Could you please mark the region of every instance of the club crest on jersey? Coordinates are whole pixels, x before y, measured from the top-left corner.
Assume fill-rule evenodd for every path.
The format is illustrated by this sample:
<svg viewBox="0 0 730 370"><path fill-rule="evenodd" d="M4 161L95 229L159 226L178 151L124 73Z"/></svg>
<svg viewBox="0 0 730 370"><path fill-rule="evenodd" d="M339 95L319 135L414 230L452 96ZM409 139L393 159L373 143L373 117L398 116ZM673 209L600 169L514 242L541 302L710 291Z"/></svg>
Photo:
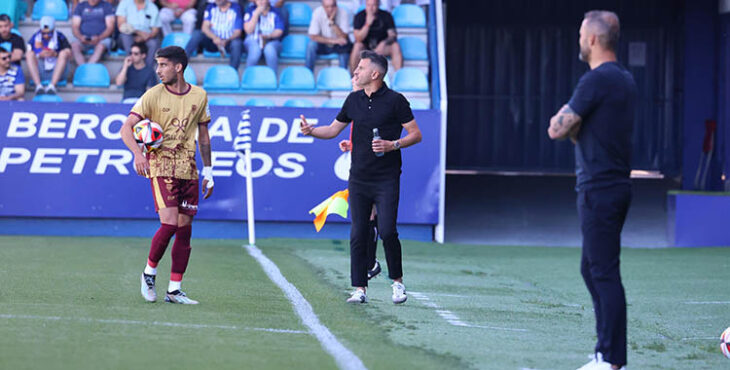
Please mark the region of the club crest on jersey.
<svg viewBox="0 0 730 370"><path fill-rule="evenodd" d="M197 109L197 105L195 105L193 104L191 108L191 113L195 113Z"/></svg>

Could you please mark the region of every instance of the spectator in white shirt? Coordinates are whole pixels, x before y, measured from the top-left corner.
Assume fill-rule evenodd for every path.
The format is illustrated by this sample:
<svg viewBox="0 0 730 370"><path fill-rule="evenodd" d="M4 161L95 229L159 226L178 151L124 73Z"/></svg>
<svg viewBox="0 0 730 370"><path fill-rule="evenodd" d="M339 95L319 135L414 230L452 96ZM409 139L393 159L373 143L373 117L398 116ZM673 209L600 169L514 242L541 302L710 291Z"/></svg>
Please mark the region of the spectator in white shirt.
<svg viewBox="0 0 730 370"><path fill-rule="evenodd" d="M352 46L347 35L350 31L349 20L349 16L346 10L342 9L337 6L337 0L322 0L322 5L314 10L308 32L311 41L308 45L305 63L306 67L313 71L316 60L318 55L336 53L338 56L340 67L348 69L348 63Z"/></svg>

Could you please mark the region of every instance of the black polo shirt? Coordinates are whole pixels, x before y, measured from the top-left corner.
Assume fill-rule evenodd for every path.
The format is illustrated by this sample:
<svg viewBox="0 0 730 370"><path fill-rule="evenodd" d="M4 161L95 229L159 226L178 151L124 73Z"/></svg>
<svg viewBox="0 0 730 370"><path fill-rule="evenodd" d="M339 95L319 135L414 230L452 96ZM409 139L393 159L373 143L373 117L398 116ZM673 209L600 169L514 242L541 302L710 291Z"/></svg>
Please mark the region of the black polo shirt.
<svg viewBox="0 0 730 370"><path fill-rule="evenodd" d="M401 155L400 150L386 152L384 156L378 158L372 150L373 129L378 128L382 140L396 140L401 138L403 124L415 120L408 101L402 94L389 89L384 83L381 88L368 97L363 89L349 94L336 118L340 122L352 122L353 126L352 135L352 160L350 172L350 179L360 181L374 181L386 179L399 178L401 171Z"/></svg>
<svg viewBox="0 0 730 370"><path fill-rule="evenodd" d="M375 19L371 25L368 33L366 37L363 41L364 46L373 51L381 41L385 40L388 36L387 30L396 28L393 17L390 13L381 9L378 9ZM354 16L353 25L354 29L359 30L364 27L366 19L366 11L363 10Z"/></svg>

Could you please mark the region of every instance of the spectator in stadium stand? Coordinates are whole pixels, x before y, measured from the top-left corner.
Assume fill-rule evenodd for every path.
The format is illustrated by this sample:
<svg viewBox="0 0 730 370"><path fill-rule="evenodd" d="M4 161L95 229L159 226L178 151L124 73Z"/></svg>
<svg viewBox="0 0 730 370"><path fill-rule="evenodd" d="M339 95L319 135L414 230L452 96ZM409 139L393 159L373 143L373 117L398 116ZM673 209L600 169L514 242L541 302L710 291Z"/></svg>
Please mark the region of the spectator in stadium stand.
<svg viewBox="0 0 730 370"><path fill-rule="evenodd" d="M145 63L151 66L155 63L154 56L156 51L160 46L160 40L159 36L161 24L159 17L159 10L155 4L150 0L121 0L116 12L117 20L117 25L120 33L119 38L124 50L129 52L134 42L145 42L148 48L148 52Z"/></svg>
<svg viewBox="0 0 730 370"><path fill-rule="evenodd" d="M145 63L145 59L147 54L147 49L146 44L142 42L132 44L130 53L125 59L122 67L116 78L116 84L120 86L124 85L123 100L129 98L140 98L148 88L157 84L158 80L154 69Z"/></svg>
<svg viewBox="0 0 730 370"><path fill-rule="evenodd" d="M285 26L283 21L277 9L271 7L269 0L256 0L255 5L248 8L244 17L244 30L247 35L244 41L244 46L248 54L247 61L247 66L252 66L257 64L263 52L267 65L275 71L277 71L278 65L278 55L281 49L281 38L284 32Z"/></svg>
<svg viewBox="0 0 730 370"><path fill-rule="evenodd" d="M219 51L223 57L226 50L230 55L230 60L229 65L237 70L240 64L243 43L241 38L243 21L242 14L242 9L238 3L233 3L228 0L217 0L212 4L208 4L204 13L204 18L201 29L194 32L191 39L186 46L186 51L187 55L192 55L200 46L209 51Z"/></svg>
<svg viewBox="0 0 730 370"><path fill-rule="evenodd" d="M25 79L21 67L11 62L11 55L10 51L0 46L0 101L17 100L24 100L25 86Z"/></svg>
<svg viewBox="0 0 730 370"><path fill-rule="evenodd" d="M115 19L113 6L105 0L88 0L77 5L73 11L72 22L72 34L71 47L74 59L77 65L85 64L84 54L88 49L93 49L93 53L88 60L89 63L98 63L106 51L111 48L111 37L115 30Z"/></svg>
<svg viewBox="0 0 730 370"><path fill-rule="evenodd" d="M159 14L163 35L164 36L172 32L172 24L176 19L180 19L183 25L183 33L192 34L195 29L195 25L197 20L196 0L159 0L159 2L162 7Z"/></svg>
<svg viewBox="0 0 730 370"><path fill-rule="evenodd" d="M12 63L19 65L23 57L25 49L25 43L22 37L12 32L11 31L14 25L10 17L6 14L0 14L0 47L2 47L9 51L11 56L10 59Z"/></svg>
<svg viewBox="0 0 730 370"><path fill-rule="evenodd" d="M29 73L36 86L35 93L38 94L44 93L51 94L56 94L56 85L62 78L66 80L68 73L67 68L67 64L71 57L71 50L70 45L66 37L59 31L55 30L55 19L50 16L43 16L40 21L40 30L33 34L28 41L28 51L26 54L26 61ZM41 81L51 81L44 89Z"/></svg>
<svg viewBox="0 0 730 370"><path fill-rule="evenodd" d="M360 55L363 50L371 50L383 56L390 56L393 66L396 71L403 67L403 58L401 49L397 39L397 35L394 20L390 13L379 8L379 0L367 0L365 9L355 16L353 24L355 40L350 59L350 66L354 69L359 63Z"/></svg>
<svg viewBox="0 0 730 370"><path fill-rule="evenodd" d="M348 63L352 46L349 40L348 34L350 30L349 23L349 16L346 10L339 8L337 4L337 0L322 0L322 5L314 10L308 32L311 42L308 44L305 63L306 67L313 71L316 60L318 55L336 53L338 54L339 63L342 68L348 69Z"/></svg>

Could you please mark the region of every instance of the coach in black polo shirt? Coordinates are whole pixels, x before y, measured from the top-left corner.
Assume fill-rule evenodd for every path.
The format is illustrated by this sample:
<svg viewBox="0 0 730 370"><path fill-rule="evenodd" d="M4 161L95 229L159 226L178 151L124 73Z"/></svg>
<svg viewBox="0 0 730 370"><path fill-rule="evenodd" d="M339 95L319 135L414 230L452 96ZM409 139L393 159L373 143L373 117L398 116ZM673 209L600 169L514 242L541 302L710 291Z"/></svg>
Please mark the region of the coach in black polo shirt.
<svg viewBox="0 0 730 370"><path fill-rule="evenodd" d="M625 294L620 275L620 262L621 232L631 201L630 163L637 88L631 74L617 62L616 52L619 36L619 19L615 13L606 11L591 11L586 14L580 29L580 58L592 68L582 76L570 100L551 120L548 134L553 140L569 137L576 143L575 149L578 199L577 203L583 238L581 266L581 273L592 298L596 317L597 339L594 359L579 369L621 369L627 362L627 320Z"/></svg>
<svg viewBox="0 0 730 370"><path fill-rule="evenodd" d="M368 268L367 250L369 231L368 225L373 203L378 211L378 227L384 246L389 275L393 282L393 302L397 304L405 302L407 297L402 278L401 246L396 226L401 168L401 150L421 141L421 133L406 98L385 86L383 79L387 71L387 59L371 51L363 51L354 75L357 84L362 90L352 92L347 98L335 120L329 126L315 128L302 116L301 133L322 139L331 139L337 136L349 123L353 121L352 142L352 160L348 188L352 224L350 240L351 254L351 284L356 288L347 302L354 303L366 303L367 272ZM373 130L377 128L382 139L374 141ZM402 128L407 130L407 135L401 139Z"/></svg>

